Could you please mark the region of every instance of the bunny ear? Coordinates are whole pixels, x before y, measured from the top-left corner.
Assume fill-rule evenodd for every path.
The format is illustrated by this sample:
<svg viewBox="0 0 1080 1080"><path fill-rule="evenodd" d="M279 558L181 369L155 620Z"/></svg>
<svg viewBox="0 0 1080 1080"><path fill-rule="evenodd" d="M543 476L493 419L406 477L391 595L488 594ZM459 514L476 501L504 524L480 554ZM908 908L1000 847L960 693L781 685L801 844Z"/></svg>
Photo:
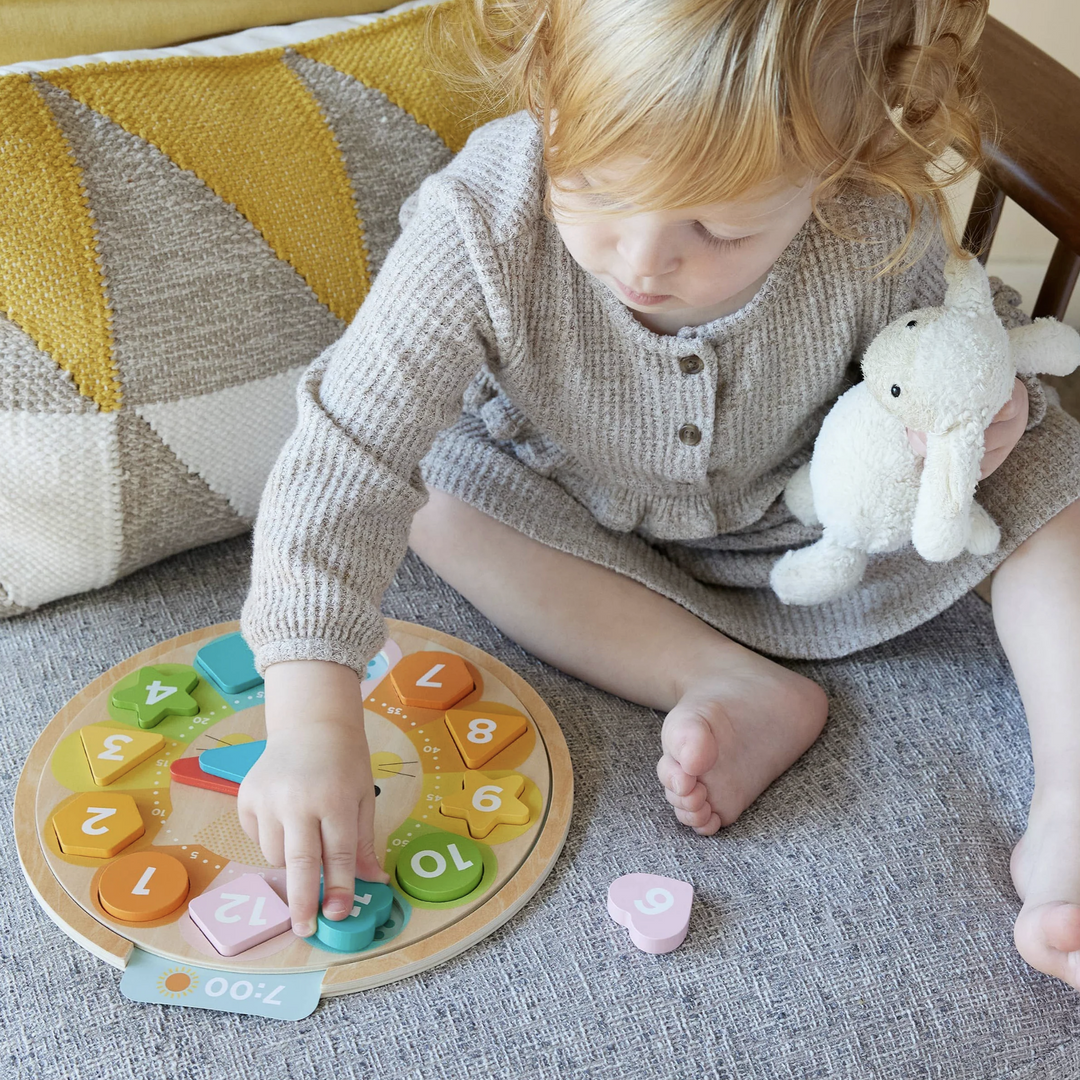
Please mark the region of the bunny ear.
<svg viewBox="0 0 1080 1080"><path fill-rule="evenodd" d="M984 446L983 430L973 421L968 421L944 435L927 434L927 450L920 483L912 529L912 542L922 558L936 562L949 560L959 554L967 544L970 525L970 507L979 473Z"/></svg>
<svg viewBox="0 0 1080 1080"><path fill-rule="evenodd" d="M947 308L959 309L976 314L994 312L992 297L988 277L984 267L974 258L963 258L950 254L945 261L944 273L948 285L944 303Z"/></svg>

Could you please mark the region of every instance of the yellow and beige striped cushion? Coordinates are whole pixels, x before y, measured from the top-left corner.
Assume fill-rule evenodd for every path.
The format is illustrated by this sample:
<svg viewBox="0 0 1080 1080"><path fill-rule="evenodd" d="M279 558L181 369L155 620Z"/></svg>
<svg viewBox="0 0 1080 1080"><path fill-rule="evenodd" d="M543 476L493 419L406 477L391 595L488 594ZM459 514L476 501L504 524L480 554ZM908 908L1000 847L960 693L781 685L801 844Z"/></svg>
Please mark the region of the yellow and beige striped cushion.
<svg viewBox="0 0 1080 1080"><path fill-rule="evenodd" d="M397 208L424 176L442 166L484 116L470 100L450 92L425 52L427 8L421 6L308 42L228 56L168 56L0 76L0 613L11 613L102 584L171 553L244 531L253 519L264 478L293 422L293 391L299 371L340 334L357 309L397 232ZM438 8L438 18L455 17L453 3Z"/></svg>

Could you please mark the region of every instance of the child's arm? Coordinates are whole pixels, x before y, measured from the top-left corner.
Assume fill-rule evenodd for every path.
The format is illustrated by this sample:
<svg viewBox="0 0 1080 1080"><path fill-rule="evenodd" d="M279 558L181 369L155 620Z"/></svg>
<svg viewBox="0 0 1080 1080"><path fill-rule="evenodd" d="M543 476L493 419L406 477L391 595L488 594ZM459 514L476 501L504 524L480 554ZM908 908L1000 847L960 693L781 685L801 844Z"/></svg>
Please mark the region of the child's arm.
<svg viewBox="0 0 1080 1080"><path fill-rule="evenodd" d="M368 662L383 646L387 630L378 603L406 551L411 517L428 497L418 466L437 435L459 417L466 384L496 351L486 298L496 287L484 276L500 269L482 242L484 222L462 185L434 176L422 185L414 216L386 260L366 300L344 337L307 369L298 392L298 425L280 454L264 490L254 534L251 588L241 616L242 630L266 679L267 748L242 785L242 824L274 865L286 865L289 901L297 933L313 930L321 861L337 896L352 888L352 872L358 859L370 880L384 879L372 854L374 794L359 686Z"/></svg>
<svg viewBox="0 0 1080 1080"><path fill-rule="evenodd" d="M388 882L373 849L374 792L359 679L351 668L318 660L274 664L265 671L267 746L241 785L238 808L243 829L258 842L271 865L287 867L286 883L294 932L303 937L314 933L318 902L321 864L325 874L324 911L331 917L344 917L353 909L354 877L370 881Z"/></svg>

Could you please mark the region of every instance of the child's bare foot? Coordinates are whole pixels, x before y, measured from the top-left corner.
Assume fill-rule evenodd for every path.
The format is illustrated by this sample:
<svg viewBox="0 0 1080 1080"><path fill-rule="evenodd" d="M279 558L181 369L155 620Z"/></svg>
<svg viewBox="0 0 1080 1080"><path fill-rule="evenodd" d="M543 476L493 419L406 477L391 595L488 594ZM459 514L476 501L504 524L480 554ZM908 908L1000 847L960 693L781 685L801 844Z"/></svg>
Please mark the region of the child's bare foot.
<svg viewBox="0 0 1080 1080"><path fill-rule="evenodd" d="M663 753L656 770L678 820L707 836L735 820L769 784L794 763L816 739L824 726L828 707L826 695L816 683L740 646L723 669L700 677L686 686L680 699L667 716L662 727Z"/></svg>
<svg viewBox="0 0 1080 1080"><path fill-rule="evenodd" d="M1022 957L1033 967L1080 990L1080 826L1080 800L1073 798L1052 804L1045 798L1038 807L1033 804L1027 831L1013 850L1011 865L1012 879L1023 904L1014 928L1015 944Z"/></svg>

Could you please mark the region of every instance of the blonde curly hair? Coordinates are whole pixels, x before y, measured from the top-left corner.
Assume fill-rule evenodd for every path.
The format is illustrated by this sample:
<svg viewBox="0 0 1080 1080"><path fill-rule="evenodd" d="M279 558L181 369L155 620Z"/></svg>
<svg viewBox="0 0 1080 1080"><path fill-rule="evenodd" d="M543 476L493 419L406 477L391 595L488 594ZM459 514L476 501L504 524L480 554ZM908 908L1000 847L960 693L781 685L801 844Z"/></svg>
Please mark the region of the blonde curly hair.
<svg viewBox="0 0 1080 1080"><path fill-rule="evenodd" d="M885 271L899 264L909 251L924 211L935 217L951 251L961 252L944 191L981 162L980 114L985 112L976 79L976 46L986 18L988 0L468 0L469 19L455 22L454 49L470 60L499 111L527 108L544 131L544 158L551 184L561 191L592 170L617 160L641 162L620 190L605 189L613 199L651 209L670 209L734 201L781 177L800 183L814 178L813 210L825 226L841 233L822 213L833 197L849 192L898 196L908 205L910 226L901 246L883 261ZM951 148L960 152L943 165L941 156Z"/></svg>

